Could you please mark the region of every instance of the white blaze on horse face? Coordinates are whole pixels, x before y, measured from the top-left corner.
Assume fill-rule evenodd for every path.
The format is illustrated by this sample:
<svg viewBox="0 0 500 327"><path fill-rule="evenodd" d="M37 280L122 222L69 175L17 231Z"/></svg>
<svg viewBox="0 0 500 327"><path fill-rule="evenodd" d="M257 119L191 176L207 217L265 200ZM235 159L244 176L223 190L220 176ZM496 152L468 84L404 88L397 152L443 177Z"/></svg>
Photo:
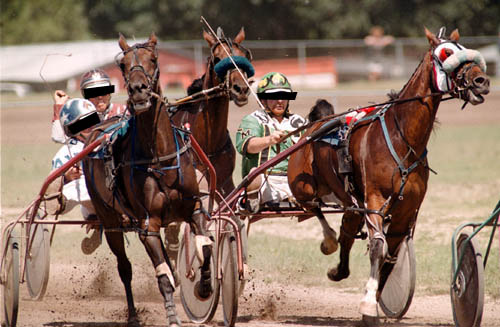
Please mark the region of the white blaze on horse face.
<svg viewBox="0 0 500 327"><path fill-rule="evenodd" d="M378 288L378 281L371 277L366 284L366 292L360 304L359 311L362 315L373 317L377 317L378 315L376 295Z"/></svg>

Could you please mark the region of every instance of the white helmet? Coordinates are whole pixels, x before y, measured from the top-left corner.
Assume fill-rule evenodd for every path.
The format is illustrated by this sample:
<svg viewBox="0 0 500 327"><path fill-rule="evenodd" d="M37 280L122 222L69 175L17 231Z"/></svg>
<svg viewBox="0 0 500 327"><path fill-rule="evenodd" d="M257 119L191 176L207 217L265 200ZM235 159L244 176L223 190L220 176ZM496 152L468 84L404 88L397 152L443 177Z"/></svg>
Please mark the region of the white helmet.
<svg viewBox="0 0 500 327"><path fill-rule="evenodd" d="M98 96L103 95L114 93L114 85L112 85L109 76L103 71L99 69L94 69L87 72L82 75L80 85L80 89L82 94L86 99Z"/></svg>
<svg viewBox="0 0 500 327"><path fill-rule="evenodd" d="M95 107L89 100L77 98L66 101L60 112L60 121L63 127L65 134L69 137L74 137L84 130L100 123L100 119Z"/></svg>

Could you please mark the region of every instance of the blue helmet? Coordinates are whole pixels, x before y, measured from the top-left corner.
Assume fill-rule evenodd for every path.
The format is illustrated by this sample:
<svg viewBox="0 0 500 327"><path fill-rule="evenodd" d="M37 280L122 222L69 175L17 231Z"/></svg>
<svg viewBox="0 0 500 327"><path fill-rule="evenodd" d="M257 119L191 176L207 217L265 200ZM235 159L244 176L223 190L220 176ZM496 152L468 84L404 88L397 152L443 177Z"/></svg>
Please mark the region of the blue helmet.
<svg viewBox="0 0 500 327"><path fill-rule="evenodd" d="M75 99L70 99L65 103L60 112L60 121L63 127L65 134L69 137L74 137L84 130L89 128L101 122L95 107L89 100L77 98Z"/></svg>

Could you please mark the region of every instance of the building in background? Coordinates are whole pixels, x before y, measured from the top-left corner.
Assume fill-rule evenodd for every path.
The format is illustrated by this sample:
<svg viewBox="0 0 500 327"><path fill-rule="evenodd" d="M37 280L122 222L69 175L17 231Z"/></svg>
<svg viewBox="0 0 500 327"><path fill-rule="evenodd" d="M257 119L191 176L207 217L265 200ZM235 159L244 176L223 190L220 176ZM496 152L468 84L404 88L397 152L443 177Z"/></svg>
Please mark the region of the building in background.
<svg viewBox="0 0 500 327"><path fill-rule="evenodd" d="M93 41L58 43L36 44L0 47L0 90L5 91L15 91L20 97L30 91L45 91L49 89L64 89L70 92L78 90L81 75L85 72L95 68L99 68L107 72L118 91L122 90L124 86L122 74L115 62L116 55L121 52L116 40L108 41ZM180 49L159 49L160 81L162 87L179 87L186 88L196 76L195 63L192 51Z"/></svg>

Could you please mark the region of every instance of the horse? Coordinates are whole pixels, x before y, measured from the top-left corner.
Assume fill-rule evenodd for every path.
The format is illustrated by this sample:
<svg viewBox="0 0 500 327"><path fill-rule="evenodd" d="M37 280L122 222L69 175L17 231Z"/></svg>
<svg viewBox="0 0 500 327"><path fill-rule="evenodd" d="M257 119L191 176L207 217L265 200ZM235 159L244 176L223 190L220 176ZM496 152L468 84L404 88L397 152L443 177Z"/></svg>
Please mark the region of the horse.
<svg viewBox="0 0 500 327"><path fill-rule="evenodd" d="M233 40L226 37L220 26L217 30L217 38L213 35L204 30L203 36L209 47L211 52L207 60L205 72L202 77L194 80L187 90L188 95L199 94L204 91L220 87L215 93L205 98L196 99L192 102L179 105L172 118L176 125L183 126L187 123L193 127L193 136L208 157L216 172L216 189L223 197L229 194L235 187L233 179L233 172L235 168L236 152L228 130L229 104L231 100L238 106L242 107L248 103L248 95L250 90L244 78L254 76L254 70L251 64L252 56L251 52L241 44L245 39L245 32L243 26ZM175 257L179 247L179 238L180 224L171 224L165 231L168 253ZM205 176L207 184L211 182L204 163L195 157L196 166L198 171ZM236 69L228 56L229 53L240 70ZM218 203L222 198L216 197L215 199Z"/></svg>
<svg viewBox="0 0 500 327"><path fill-rule="evenodd" d="M366 324L378 324L377 304L382 290L393 267L398 250L405 237L412 236L420 207L427 189L429 170L426 147L435 122L437 110L445 93L477 106L484 101L483 95L489 93L489 81L484 60L478 51L466 49L459 44L459 30L454 30L446 40L443 28L437 36L425 28L425 33L431 48L424 57L405 86L386 105L374 107L372 111L365 111L366 116L348 125L343 147L334 147L322 141L311 142L292 155L289 160L288 180L295 199L306 208L323 196L333 193L344 210L338 241L340 245L340 261L336 267L329 269L328 278L334 281L339 281L349 276L349 254L355 238L361 237L361 229L366 225L369 234L370 274L359 309ZM347 114L327 121L315 123L302 137L307 137L328 124L337 129L347 127L341 122L346 120ZM350 163L345 170L345 160Z"/></svg>
<svg viewBox="0 0 500 327"><path fill-rule="evenodd" d="M155 269L159 289L164 299L169 326L180 326L173 299L174 285L173 269L160 237L160 229L175 221L184 221L191 224L200 240L200 254L203 261L201 272L202 278L197 291L200 298L207 298L212 292L210 281L210 265L211 248L209 239L205 235L198 185L187 134L172 126L159 83L159 72L156 36L152 33L147 42L129 46L124 36L120 34L118 43L122 51L117 58L117 63L121 69L128 95L127 107L132 116L125 127L119 130L121 136L112 144L111 159L89 158L84 159L84 172L90 195L99 219L103 226L108 245L117 259L119 275L124 285L128 309L128 323L132 326L139 326L139 321L135 307L131 286L132 272L131 265L125 253L123 231L137 231ZM102 132L103 127L92 133L87 143L95 139ZM113 171L112 182L107 183L110 179L109 171Z"/></svg>
<svg viewBox="0 0 500 327"><path fill-rule="evenodd" d="M311 123L319 120L320 119L336 114L333 105L326 100L324 99L318 99L315 104L310 110L310 111L307 116L307 120Z"/></svg>
<svg viewBox="0 0 500 327"><path fill-rule="evenodd" d="M173 120L177 125L182 126L187 123L194 127L192 133L202 149L206 153L215 169L217 177L216 186L223 197L229 194L235 187L232 176L235 166L236 152L228 131L229 103L231 99L237 106L241 107L247 104L250 90L245 79L254 75L254 70L250 62L252 58L251 52L241 44L245 39L245 32L243 26L233 40L224 36L223 30L219 27L217 31L218 38L204 30L203 36L209 47L211 52L206 64L206 71L200 79L195 79L188 90L188 94L211 89L218 86L223 86L216 94L207 99L203 99L188 104L180 105L177 112L173 115ZM229 53L241 71L236 69L228 57ZM203 170L202 162L197 162L197 167Z"/></svg>

